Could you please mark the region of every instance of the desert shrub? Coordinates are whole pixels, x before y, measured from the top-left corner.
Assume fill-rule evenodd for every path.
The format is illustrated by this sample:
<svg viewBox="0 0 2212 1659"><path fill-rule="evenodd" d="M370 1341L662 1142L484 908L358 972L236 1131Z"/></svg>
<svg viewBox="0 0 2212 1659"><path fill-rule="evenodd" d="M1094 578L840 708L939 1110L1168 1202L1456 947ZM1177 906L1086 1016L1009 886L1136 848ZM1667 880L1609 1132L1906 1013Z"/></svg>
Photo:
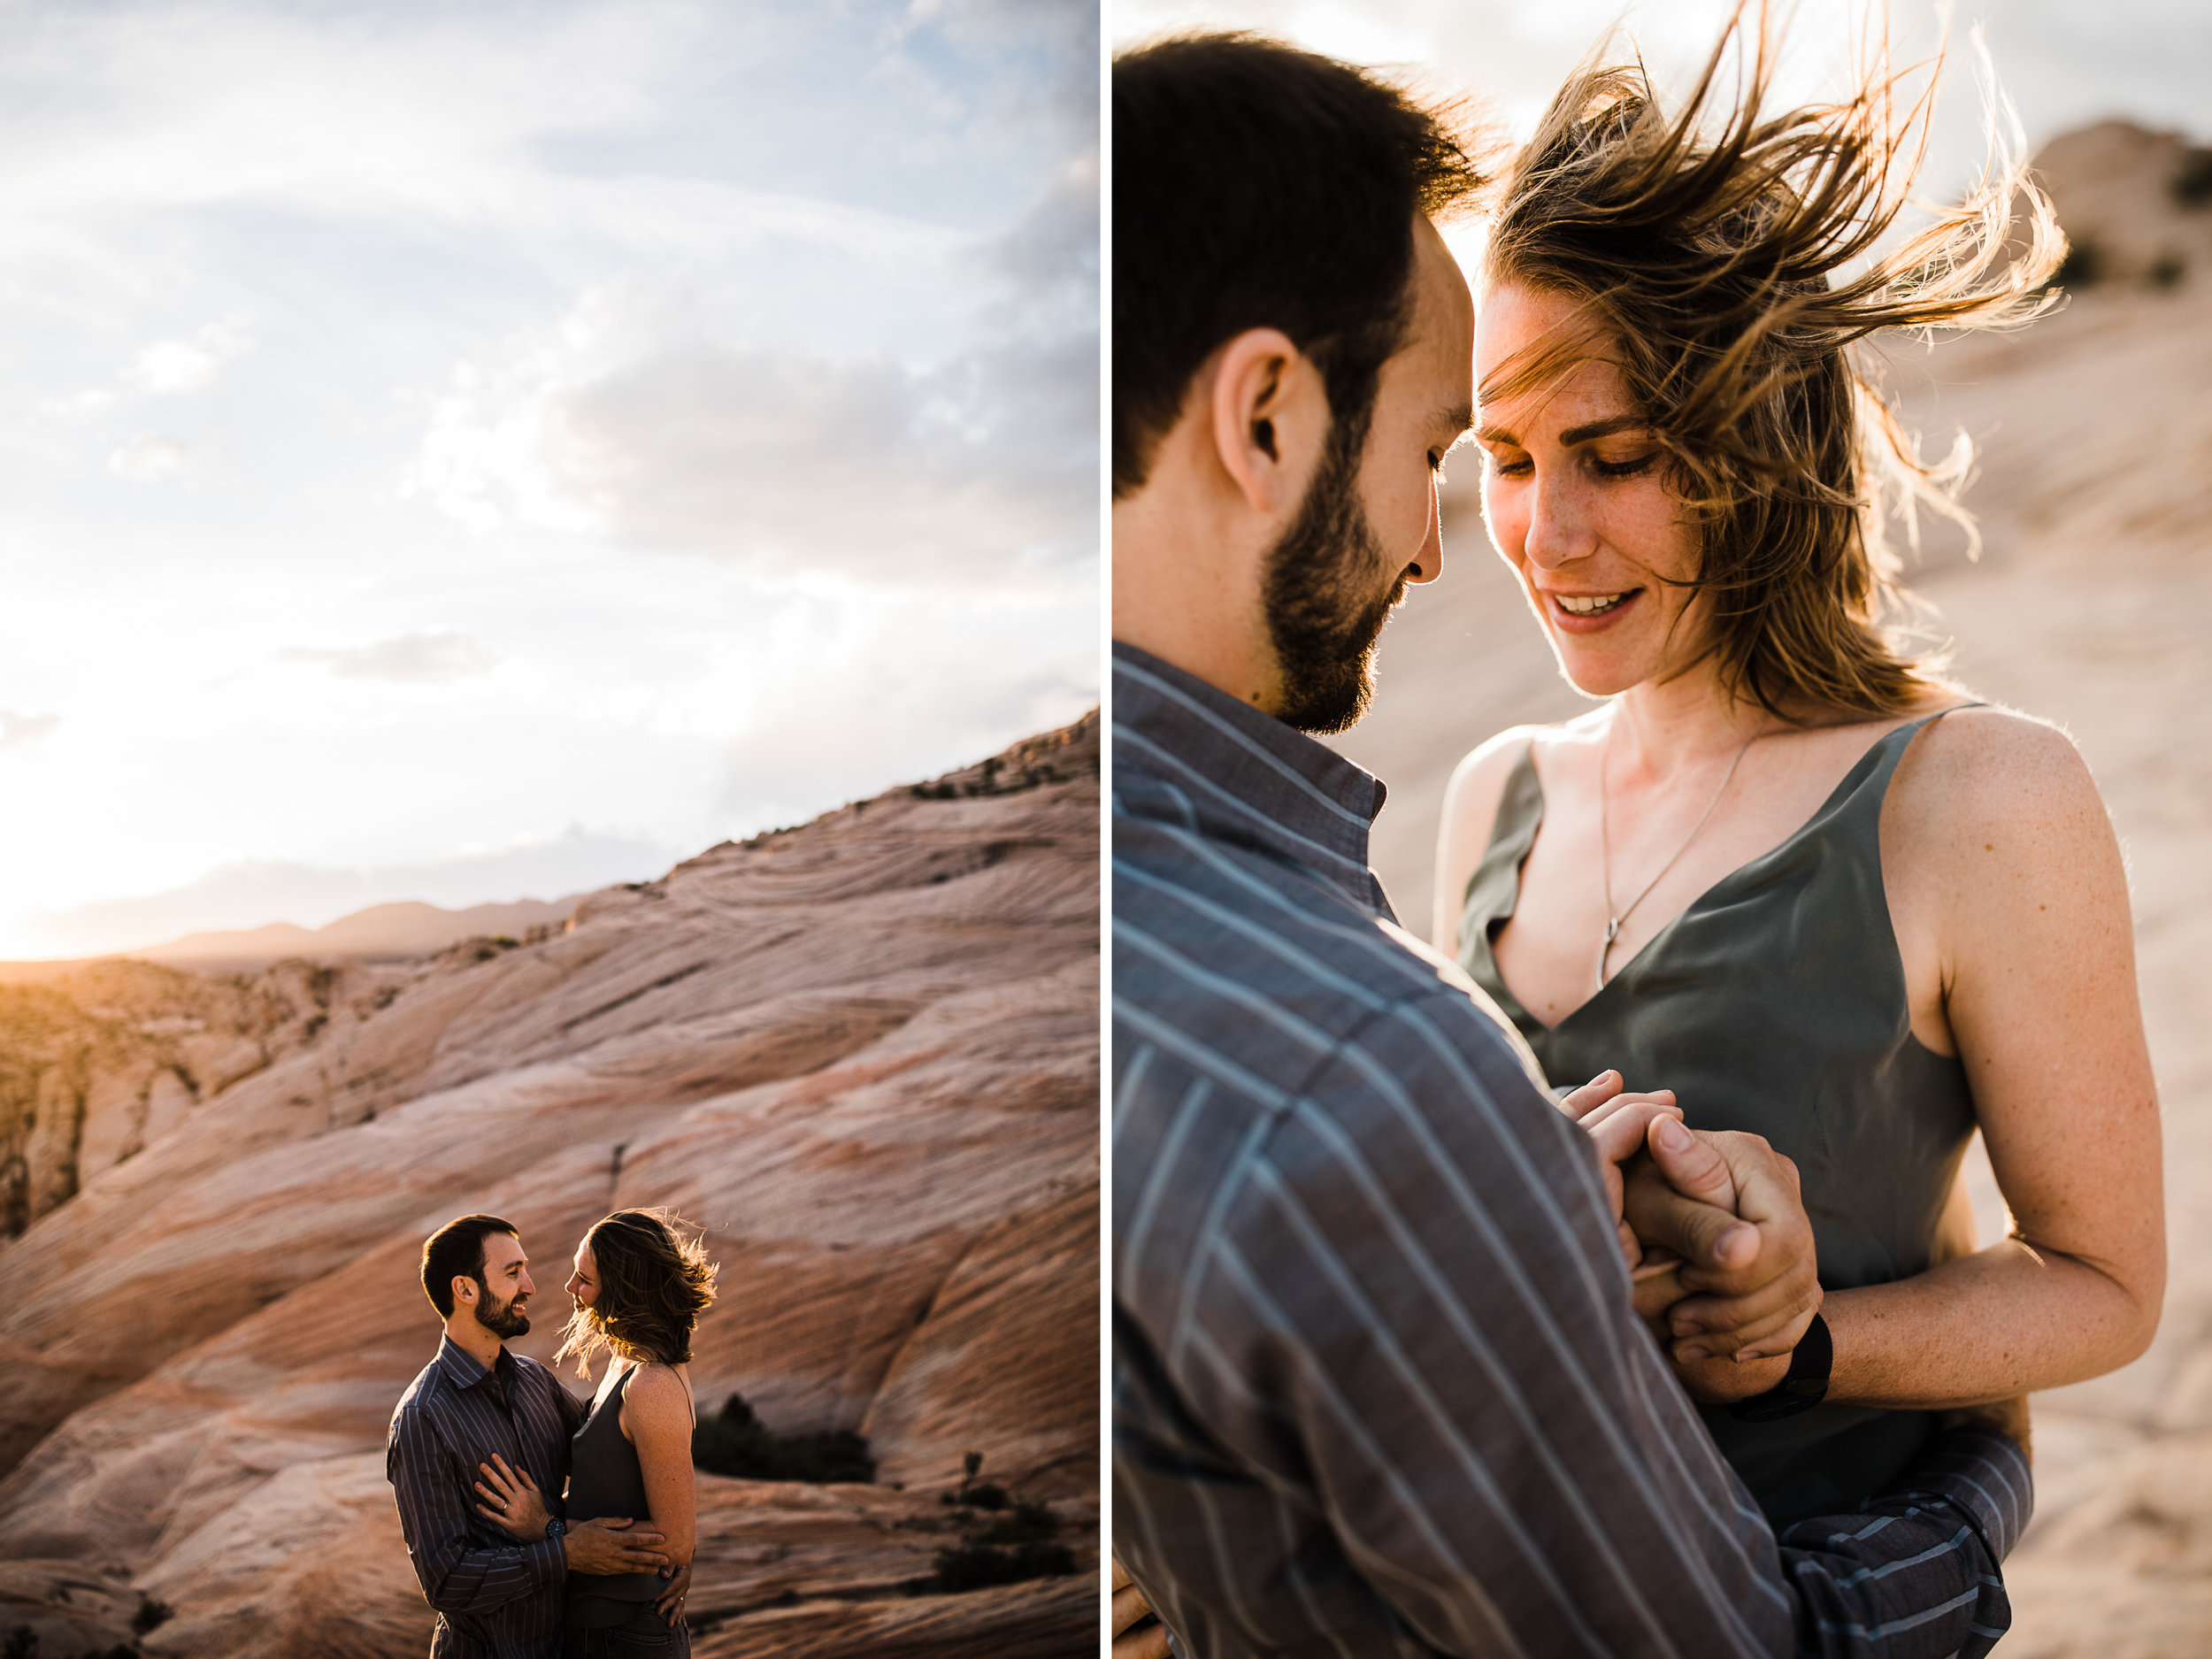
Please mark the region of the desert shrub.
<svg viewBox="0 0 2212 1659"><path fill-rule="evenodd" d="M2070 290L2086 288L2097 283L2103 275L2104 260L2101 250L2094 241L2085 238L2073 243L2051 278L2049 286Z"/></svg>
<svg viewBox="0 0 2212 1659"><path fill-rule="evenodd" d="M1008 1549L975 1542L935 1552L936 1571L929 1576L906 1581L902 1587L910 1594L955 1594L1048 1577L1067 1576L1077 1571L1073 1553L1064 1545L1033 1542Z"/></svg>
<svg viewBox="0 0 2212 1659"><path fill-rule="evenodd" d="M1048 1509L1041 1504L1020 1502L1016 1505L1011 1515L1003 1515L981 1533L978 1541L988 1545L1019 1545L1048 1541L1057 1535L1060 1524Z"/></svg>
<svg viewBox="0 0 2212 1659"><path fill-rule="evenodd" d="M133 1632L142 1638L173 1617L173 1609L162 1600L142 1594L139 1605L131 1622Z"/></svg>
<svg viewBox="0 0 2212 1659"><path fill-rule="evenodd" d="M946 1504L992 1511L1006 1509L1010 1502L1009 1495L1002 1486L993 1483L969 1484L952 1493L945 1494L940 1501Z"/></svg>
<svg viewBox="0 0 2212 1659"><path fill-rule="evenodd" d="M2178 285L2185 273L2185 262L2179 254L2169 251L2161 255L2149 267L2147 276L2152 285L2162 289L2170 289Z"/></svg>
<svg viewBox="0 0 2212 1659"><path fill-rule="evenodd" d="M2172 195L2185 205L2196 206L2212 203L2212 148L2193 148L2185 152L2170 182Z"/></svg>
<svg viewBox="0 0 2212 1659"><path fill-rule="evenodd" d="M18 1625L7 1634L4 1643L0 1643L0 1659L37 1659L40 1644L36 1631L29 1625Z"/></svg>
<svg viewBox="0 0 2212 1659"><path fill-rule="evenodd" d="M864 1438L849 1430L784 1436L763 1425L741 1394L731 1394L718 1415L701 1418L695 1429L693 1448L695 1465L710 1472L749 1479L797 1481L822 1484L872 1482L875 1466Z"/></svg>

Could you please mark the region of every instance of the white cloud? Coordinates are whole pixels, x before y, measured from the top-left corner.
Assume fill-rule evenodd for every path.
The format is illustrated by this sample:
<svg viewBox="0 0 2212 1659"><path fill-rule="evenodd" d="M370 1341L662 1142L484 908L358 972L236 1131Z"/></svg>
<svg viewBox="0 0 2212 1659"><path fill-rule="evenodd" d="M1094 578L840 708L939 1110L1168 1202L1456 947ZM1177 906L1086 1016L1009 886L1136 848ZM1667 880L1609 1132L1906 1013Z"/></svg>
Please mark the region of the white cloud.
<svg viewBox="0 0 2212 1659"><path fill-rule="evenodd" d="M443 632L395 638L353 649L292 649L280 654L284 659L326 664L338 677L402 684L440 684L489 670L499 661L495 655L472 639L456 633Z"/></svg>
<svg viewBox="0 0 2212 1659"><path fill-rule="evenodd" d="M211 386L228 363L251 347L251 337L238 321L227 320L208 324L189 336L156 341L142 349L124 379L141 389L159 396L197 393Z"/></svg>
<svg viewBox="0 0 2212 1659"><path fill-rule="evenodd" d="M134 438L110 455L108 471L136 485L154 484L189 475L197 469L198 460L192 447L175 438L146 434Z"/></svg>
<svg viewBox="0 0 2212 1659"><path fill-rule="evenodd" d="M52 714L27 716L0 709L0 752L28 748L50 734L60 724L60 717Z"/></svg>
<svg viewBox="0 0 2212 1659"><path fill-rule="evenodd" d="M913 364L885 350L841 357L745 342L733 329L641 285L585 294L560 325L518 345L498 369L461 364L436 407L408 482L467 524L484 528L511 519L649 546L720 555L767 579L820 576L886 588L1091 583L1096 557L1098 161L1093 146L1065 159L1012 227L963 248L957 268L977 296L964 345L934 363Z"/></svg>

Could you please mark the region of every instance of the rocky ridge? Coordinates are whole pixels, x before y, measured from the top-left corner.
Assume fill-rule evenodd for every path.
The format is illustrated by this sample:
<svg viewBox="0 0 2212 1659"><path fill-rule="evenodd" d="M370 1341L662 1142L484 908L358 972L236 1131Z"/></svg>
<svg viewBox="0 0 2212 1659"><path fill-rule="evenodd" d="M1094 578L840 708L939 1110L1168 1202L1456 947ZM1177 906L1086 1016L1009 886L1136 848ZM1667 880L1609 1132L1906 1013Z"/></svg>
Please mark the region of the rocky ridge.
<svg viewBox="0 0 2212 1659"><path fill-rule="evenodd" d="M0 1211L12 1234L0 1252L0 1631L30 1624L47 1659L138 1643L146 1655L419 1654L431 1623L400 1543L381 1457L390 1407L436 1345L414 1271L421 1237L450 1215L484 1208L512 1218L548 1277L595 1217L617 1205L666 1203L705 1226L724 1294L701 1325L693 1374L704 1409L738 1390L779 1430L857 1429L879 1459L876 1486L804 1487L703 1476L695 1641L698 1653L1062 1651L1095 1628L1094 1577L1050 1579L947 1597L900 1593L958 1532L941 1496L974 1449L992 1478L1054 1509L1085 1566L1095 1564L1097 1346L1097 738L1095 716L965 771L699 856L657 880L588 896L563 930L532 942L465 941L418 964L278 966L249 979L108 961L0 991ZM543 1295L538 1330L515 1346L546 1359L558 1320Z"/></svg>

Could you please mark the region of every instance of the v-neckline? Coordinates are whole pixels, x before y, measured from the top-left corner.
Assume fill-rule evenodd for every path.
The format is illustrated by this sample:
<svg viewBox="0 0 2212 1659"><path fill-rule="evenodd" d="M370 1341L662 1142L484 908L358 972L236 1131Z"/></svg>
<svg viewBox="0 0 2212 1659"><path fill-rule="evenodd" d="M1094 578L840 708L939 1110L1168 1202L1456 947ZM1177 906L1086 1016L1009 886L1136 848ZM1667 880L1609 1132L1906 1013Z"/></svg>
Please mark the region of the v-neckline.
<svg viewBox="0 0 2212 1659"><path fill-rule="evenodd" d="M1878 765L1883 747L1901 732L1910 733L1952 710L1947 709L1893 727L1870 744L1813 814L1778 843L1720 876L1653 934L1611 977L1555 1022L1548 1025L1524 1004L1509 985L1494 951L1494 941L1487 940L1494 980L1510 1005L1509 1015L1522 1016L1546 1034L1556 1033L1638 970L1672 936L1682 923L1732 883L1785 853L1817 826L1863 785ZM1545 799L1541 780L1534 761L1534 741L1532 737L1519 763L1528 768L1537 795L1538 814L1527 844L1513 865L1512 906L1500 914L1509 921L1517 909L1526 860L1540 833Z"/></svg>

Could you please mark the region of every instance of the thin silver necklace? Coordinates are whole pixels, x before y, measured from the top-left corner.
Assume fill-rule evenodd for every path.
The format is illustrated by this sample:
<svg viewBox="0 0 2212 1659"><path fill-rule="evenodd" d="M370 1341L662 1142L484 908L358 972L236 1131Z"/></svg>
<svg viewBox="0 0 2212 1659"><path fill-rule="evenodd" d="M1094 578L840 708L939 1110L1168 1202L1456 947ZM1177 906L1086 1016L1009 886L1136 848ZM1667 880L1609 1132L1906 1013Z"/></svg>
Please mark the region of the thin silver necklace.
<svg viewBox="0 0 2212 1659"><path fill-rule="evenodd" d="M1739 749L1702 813L1674 853L1624 907L1615 911L1610 887L1609 844L1607 824L1609 815L1607 780L1613 724L1609 723L1601 752L1600 781L1601 810L1600 818L1601 879L1608 918L1596 972L1596 986L1601 991L1606 984L1606 965L1620 929L1637 907L1680 858L1712 816L1750 745L1764 733L1768 724L1764 718Z"/></svg>

